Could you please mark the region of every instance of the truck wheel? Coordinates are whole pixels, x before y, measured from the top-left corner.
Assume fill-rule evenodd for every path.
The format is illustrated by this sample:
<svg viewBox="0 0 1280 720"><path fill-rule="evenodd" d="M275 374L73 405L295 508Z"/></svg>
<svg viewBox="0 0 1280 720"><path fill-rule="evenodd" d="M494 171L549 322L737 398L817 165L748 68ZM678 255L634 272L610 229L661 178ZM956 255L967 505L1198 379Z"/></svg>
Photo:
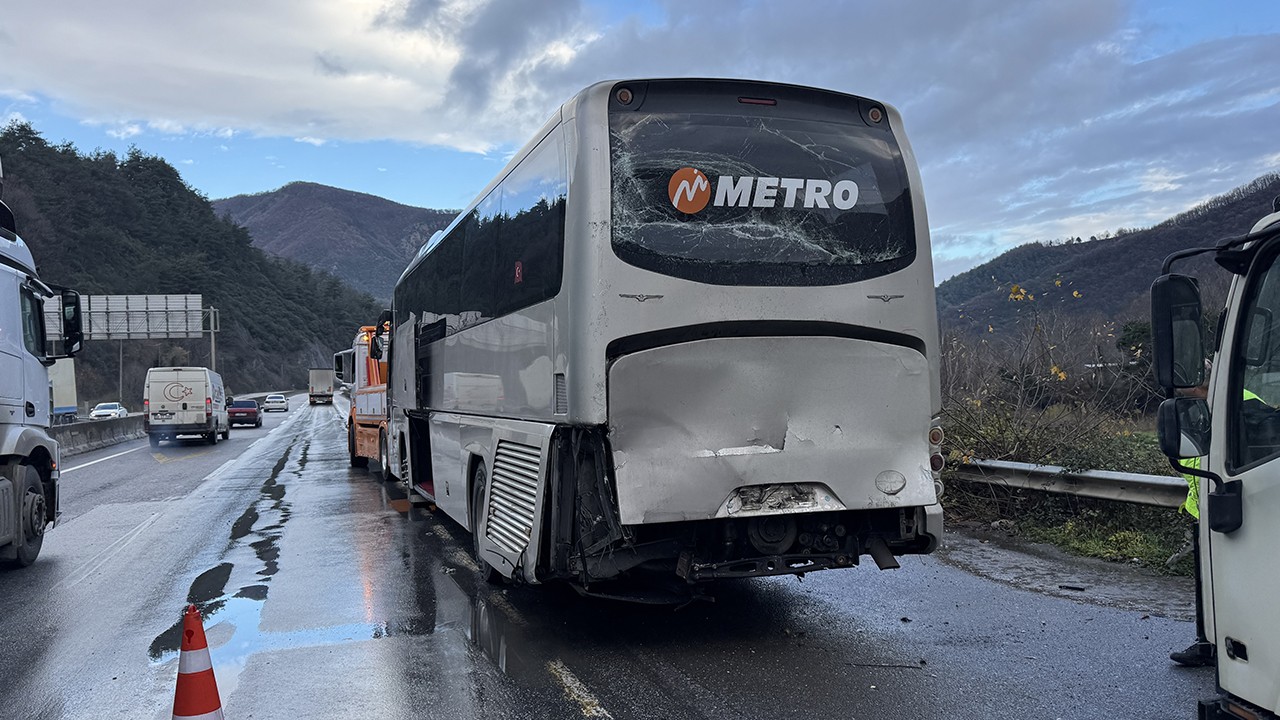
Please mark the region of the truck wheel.
<svg viewBox="0 0 1280 720"><path fill-rule="evenodd" d="M473 539L473 556L479 568L480 579L489 584L500 584L503 578L492 565L482 558L480 551L480 521L483 515L483 503L487 478L484 467L481 462L477 467L473 476L471 511L471 528Z"/></svg>
<svg viewBox="0 0 1280 720"><path fill-rule="evenodd" d="M229 440L230 436L230 422L228 425L222 432L222 440Z"/></svg>
<svg viewBox="0 0 1280 720"><path fill-rule="evenodd" d="M348 441L349 459L351 467L365 467L367 464L367 459L356 454L355 434L354 427L352 426L348 428Z"/></svg>
<svg viewBox="0 0 1280 720"><path fill-rule="evenodd" d="M212 445L216 445L218 441L218 432L216 428L210 432L206 434L205 439L208 444Z"/></svg>
<svg viewBox="0 0 1280 720"><path fill-rule="evenodd" d="M47 512L46 501L40 474L34 467L27 465L18 465L15 487L19 490L15 498L19 505L19 514L15 540L16 556L7 563L14 567L25 567L31 565L36 559L41 549L45 530L47 526Z"/></svg>
<svg viewBox="0 0 1280 720"><path fill-rule="evenodd" d="M158 435L153 434L149 434L149 438L150 448L154 449L158 448L160 444L160 439Z"/></svg>

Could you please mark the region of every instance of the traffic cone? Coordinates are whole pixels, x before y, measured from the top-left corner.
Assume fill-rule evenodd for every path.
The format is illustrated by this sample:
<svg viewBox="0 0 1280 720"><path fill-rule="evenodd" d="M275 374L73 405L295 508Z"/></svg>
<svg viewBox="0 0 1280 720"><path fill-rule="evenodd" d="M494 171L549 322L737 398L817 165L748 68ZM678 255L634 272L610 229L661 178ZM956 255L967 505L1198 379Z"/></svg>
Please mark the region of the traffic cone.
<svg viewBox="0 0 1280 720"><path fill-rule="evenodd" d="M173 720L224 720L221 705L200 613L194 604L188 606L183 619L183 632L180 650L178 673L173 712Z"/></svg>

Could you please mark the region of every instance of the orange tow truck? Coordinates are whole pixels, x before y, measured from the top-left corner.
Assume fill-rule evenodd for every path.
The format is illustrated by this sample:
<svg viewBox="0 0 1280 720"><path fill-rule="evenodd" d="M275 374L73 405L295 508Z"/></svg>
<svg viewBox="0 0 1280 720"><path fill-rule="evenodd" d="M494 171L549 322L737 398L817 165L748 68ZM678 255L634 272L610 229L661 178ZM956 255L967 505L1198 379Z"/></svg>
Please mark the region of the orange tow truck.
<svg viewBox="0 0 1280 720"><path fill-rule="evenodd" d="M370 467L373 473L385 480L394 477L389 467L387 449L387 411L386 392L387 366L385 350L389 339L390 320L380 318L378 324L362 326L356 334L351 348L334 354L334 371L337 378L350 388L351 401L347 424L347 442L351 467Z"/></svg>

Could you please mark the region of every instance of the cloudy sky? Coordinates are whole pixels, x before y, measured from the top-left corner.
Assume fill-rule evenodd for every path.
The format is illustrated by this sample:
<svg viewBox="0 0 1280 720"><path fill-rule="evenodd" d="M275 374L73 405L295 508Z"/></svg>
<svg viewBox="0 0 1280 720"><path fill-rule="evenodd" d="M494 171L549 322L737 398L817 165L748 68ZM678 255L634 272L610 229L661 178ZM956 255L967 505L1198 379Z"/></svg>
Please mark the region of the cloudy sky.
<svg viewBox="0 0 1280 720"><path fill-rule="evenodd" d="M70 141L83 151L135 147L173 162L192 186L211 198L269 190L295 180L320 182L424 207L455 208L467 203L563 100L597 80L636 77L729 76L807 84L872 97L899 107L922 170L939 280L1020 244L1151 224L1280 167L1280 8L1275 0L1170 1L900 0L893 2L787 2L527 0L221 0L215 4L150 0L9 2L0 18L0 120L27 119L51 142Z"/></svg>

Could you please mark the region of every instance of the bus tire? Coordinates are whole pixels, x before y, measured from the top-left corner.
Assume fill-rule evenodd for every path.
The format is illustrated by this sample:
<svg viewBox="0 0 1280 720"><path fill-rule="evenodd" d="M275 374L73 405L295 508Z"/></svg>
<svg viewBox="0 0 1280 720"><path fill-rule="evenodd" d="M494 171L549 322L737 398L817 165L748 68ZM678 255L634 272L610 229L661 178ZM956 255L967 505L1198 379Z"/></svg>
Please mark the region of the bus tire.
<svg viewBox="0 0 1280 720"><path fill-rule="evenodd" d="M206 441L209 445L216 445L218 441L218 431L216 427L204 436Z"/></svg>
<svg viewBox="0 0 1280 720"><path fill-rule="evenodd" d="M230 422L227 426L222 432L222 440L230 440Z"/></svg>
<svg viewBox="0 0 1280 720"><path fill-rule="evenodd" d="M348 440L347 438L350 467L365 467L367 463L367 459L361 456L357 455L356 451L355 434L354 426L348 426Z"/></svg>
<svg viewBox="0 0 1280 720"><path fill-rule="evenodd" d="M371 471L379 480L384 481L390 480L392 476L388 464L388 456L385 430L379 433L379 456L377 462L377 466Z"/></svg>
<svg viewBox="0 0 1280 720"><path fill-rule="evenodd" d="M155 434L149 434L149 443L151 448L154 449L158 448L160 444L160 437Z"/></svg>
<svg viewBox="0 0 1280 720"><path fill-rule="evenodd" d="M488 584L498 584L502 583L502 577L494 567L480 555L480 522L483 512L482 502L485 496L485 487L487 483L487 477L483 463L478 463L473 475L471 512L472 548L474 558L478 567L480 579Z"/></svg>
<svg viewBox="0 0 1280 720"><path fill-rule="evenodd" d="M15 495L18 506L18 518L13 559L6 561L10 567L25 567L34 563L41 549L47 522L47 511L46 500L40 474L35 467L28 465L14 465Z"/></svg>

